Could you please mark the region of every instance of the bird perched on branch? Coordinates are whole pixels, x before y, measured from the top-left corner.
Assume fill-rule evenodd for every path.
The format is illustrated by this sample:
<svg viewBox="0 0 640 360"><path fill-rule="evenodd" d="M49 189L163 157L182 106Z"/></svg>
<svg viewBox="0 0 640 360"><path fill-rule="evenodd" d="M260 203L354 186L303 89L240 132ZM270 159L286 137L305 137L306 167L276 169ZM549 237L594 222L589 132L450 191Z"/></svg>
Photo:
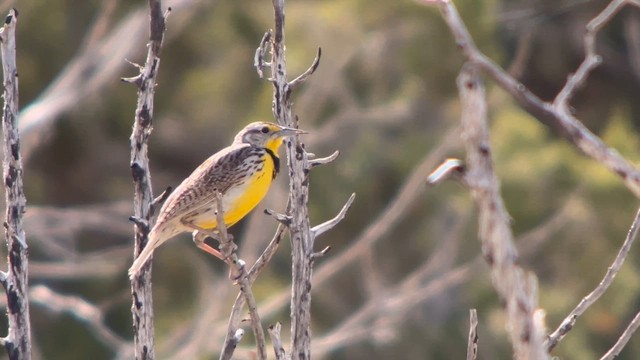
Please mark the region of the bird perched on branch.
<svg viewBox="0 0 640 360"><path fill-rule="evenodd" d="M246 126L236 135L232 144L216 153L204 162L171 193L161 208L156 222L149 234L147 243L128 271L130 278L134 277L149 259L157 247L181 232L193 232L193 240L199 248L217 257L222 259L220 252L203 242L207 235L214 235L217 231L217 198L222 199L223 218L226 226L230 227L244 217L263 199L279 170L278 150L286 137L307 132L267 122L255 122Z"/></svg>

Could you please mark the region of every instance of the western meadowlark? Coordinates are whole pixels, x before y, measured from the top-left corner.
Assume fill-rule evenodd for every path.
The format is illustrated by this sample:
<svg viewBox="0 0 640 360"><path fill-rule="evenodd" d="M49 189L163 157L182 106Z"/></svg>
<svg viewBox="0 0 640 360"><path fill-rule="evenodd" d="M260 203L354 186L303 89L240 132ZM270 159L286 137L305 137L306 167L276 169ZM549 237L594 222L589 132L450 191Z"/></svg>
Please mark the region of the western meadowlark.
<svg viewBox="0 0 640 360"><path fill-rule="evenodd" d="M223 218L226 226L230 227L244 217L263 199L279 170L279 162L278 151L286 136L305 133L301 130L290 128L267 122L255 122L246 126L236 135L232 144L216 153L204 162L171 193L161 208L156 222L150 232L146 246L135 260L128 272L131 279L148 260L155 249L169 239L182 232L193 232L193 240L200 249L221 258L220 252L203 242L206 236L217 232L217 198L222 199Z"/></svg>

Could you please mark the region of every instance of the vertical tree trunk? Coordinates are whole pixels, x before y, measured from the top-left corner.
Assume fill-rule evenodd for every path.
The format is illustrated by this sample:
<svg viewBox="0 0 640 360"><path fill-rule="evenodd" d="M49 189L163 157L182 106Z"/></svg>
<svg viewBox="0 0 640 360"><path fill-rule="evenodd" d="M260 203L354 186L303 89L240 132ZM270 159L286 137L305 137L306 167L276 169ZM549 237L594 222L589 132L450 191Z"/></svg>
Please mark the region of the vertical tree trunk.
<svg viewBox="0 0 640 360"><path fill-rule="evenodd" d="M6 187L6 210L5 233L8 249L8 272L1 274L1 281L6 290L7 298L7 310L9 326L8 335L2 340L10 360L23 360L31 358L31 347L30 324L28 294L28 269L27 246L22 220L22 216L25 210L26 200L23 190L23 170L20 155L20 143L17 125L17 118L19 106L18 85L18 75L16 65L16 48L15 35L17 20L17 11L12 9L6 19L0 34L4 82L3 135L3 148L4 152L3 167L4 182Z"/></svg>
<svg viewBox="0 0 640 360"><path fill-rule="evenodd" d="M150 12L150 37L146 62L139 75L126 81L134 83L138 86L138 99L131 139L131 168L135 191L134 200L134 216L136 220L134 257L138 256L148 241L153 195L149 168L148 149L148 139L152 130L153 107L154 93L160 60L159 56L165 29L165 17L162 11L161 0L149 0ZM150 360L154 358L154 336L152 291L151 278L151 261L132 279L131 289L133 301L132 309L134 332L134 344L135 358L139 360Z"/></svg>
<svg viewBox="0 0 640 360"><path fill-rule="evenodd" d="M292 245L292 268L291 329L291 357L295 359L310 359L311 335L310 322L311 290L313 239L310 230L308 211L308 194L309 190L307 156L302 143L297 136L292 138L287 144L286 150L290 180L289 194L291 207L291 222L289 226ZM272 74L274 90L273 107L274 116L280 124L296 128L291 113L291 94L292 90L287 80L284 27L285 23L284 0L273 0L275 23L275 30L272 51Z"/></svg>

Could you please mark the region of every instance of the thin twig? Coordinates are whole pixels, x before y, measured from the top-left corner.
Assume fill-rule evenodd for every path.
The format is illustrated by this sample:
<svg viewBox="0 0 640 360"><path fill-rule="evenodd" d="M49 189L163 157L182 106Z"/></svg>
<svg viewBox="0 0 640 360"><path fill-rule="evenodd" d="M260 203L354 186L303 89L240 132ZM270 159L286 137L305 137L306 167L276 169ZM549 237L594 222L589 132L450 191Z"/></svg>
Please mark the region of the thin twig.
<svg viewBox="0 0 640 360"><path fill-rule="evenodd" d="M627 0L613 0L606 8L589 22L586 27L586 33L584 37L585 57L575 73L569 76L564 86L554 100L553 105L561 111L565 112L569 112L569 107L568 103L579 87L584 83L591 72L596 67L602 62L601 56L596 53L595 43L597 33L627 4Z"/></svg>
<svg viewBox="0 0 640 360"><path fill-rule="evenodd" d="M573 327L580 316L594 303L601 297L612 283L623 264L637 235L640 225L640 209L639 209L628 232L627 236L611 266L607 270L603 278L597 287L581 300L574 310L567 316L553 333L547 339L545 345L549 352L556 346Z"/></svg>
<svg viewBox="0 0 640 360"><path fill-rule="evenodd" d="M319 165L325 165L334 161L340 154L340 153L337 149L335 152L330 155L326 157L320 158L314 158L309 160L309 164L312 168Z"/></svg>
<svg viewBox="0 0 640 360"><path fill-rule="evenodd" d="M241 310L245 303L245 296L240 292L236 297L228 322L227 329L227 333L220 358L221 359L229 359L232 354L235 347L232 349L229 348L229 343L233 341L234 337L241 321ZM275 254L284 234L285 226L280 223L275 234L271 241L249 271L248 278L250 284L252 284L260 273L272 259Z"/></svg>
<svg viewBox="0 0 640 360"><path fill-rule="evenodd" d="M333 218L315 226L310 230L314 239L333 228L339 223L343 220L347 212L351 206L355 198L355 193L352 193L348 200L336 216Z"/></svg>
<svg viewBox="0 0 640 360"><path fill-rule="evenodd" d="M263 36L257 49L256 50L254 58L254 67L255 67L259 77L263 79L263 69L271 64L265 62L264 58L267 51L269 42L271 39L271 35L272 35L271 31L267 31Z"/></svg>
<svg viewBox="0 0 640 360"><path fill-rule="evenodd" d="M477 328L478 322L477 313L476 309L470 309L470 327L468 340L467 355L467 360L476 360L478 352L478 339Z"/></svg>
<svg viewBox="0 0 640 360"><path fill-rule="evenodd" d="M599 360L611 360L615 359L626 345L634 333L640 326L640 312L638 312L634 318L629 324L623 333L618 339L614 346Z"/></svg>
<svg viewBox="0 0 640 360"><path fill-rule="evenodd" d="M167 199L173 190L171 186L169 186L157 197L153 200L150 206L150 216L154 216L156 208L164 203Z"/></svg>
<svg viewBox="0 0 640 360"><path fill-rule="evenodd" d="M428 176L427 181L428 185L434 186L445 180L452 178L461 177L464 173L465 169L462 160L453 158L447 159L440 165Z"/></svg>
<svg viewBox="0 0 640 360"><path fill-rule="evenodd" d="M302 84L315 72L319 65L322 52L321 53L321 48L318 48L317 53L312 63L308 69L290 82L288 87L289 91L292 91Z"/></svg>
<svg viewBox="0 0 640 360"><path fill-rule="evenodd" d="M31 301L55 313L68 313L87 325L87 327L94 335L96 339L115 352L121 349L131 346L131 344L122 338L105 325L103 311L94 305L79 297L62 295L55 292L43 285L38 285L30 288L30 293Z"/></svg>
<svg viewBox="0 0 640 360"><path fill-rule="evenodd" d="M266 215L270 215L271 216L277 221L281 224L285 226L289 226L291 224L292 218L290 215L286 215L281 213L279 213L271 209L265 209L264 212Z"/></svg>

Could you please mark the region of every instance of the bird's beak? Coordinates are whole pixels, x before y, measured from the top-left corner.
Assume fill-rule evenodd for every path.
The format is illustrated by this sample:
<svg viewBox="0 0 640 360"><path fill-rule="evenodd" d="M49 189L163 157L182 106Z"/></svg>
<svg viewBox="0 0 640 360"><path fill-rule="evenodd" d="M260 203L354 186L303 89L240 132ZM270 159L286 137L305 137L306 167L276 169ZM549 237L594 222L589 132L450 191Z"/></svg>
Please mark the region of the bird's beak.
<svg viewBox="0 0 640 360"><path fill-rule="evenodd" d="M308 134L308 132L300 129L297 129L289 127L281 126L281 128L277 133L279 137L284 137L302 134Z"/></svg>

